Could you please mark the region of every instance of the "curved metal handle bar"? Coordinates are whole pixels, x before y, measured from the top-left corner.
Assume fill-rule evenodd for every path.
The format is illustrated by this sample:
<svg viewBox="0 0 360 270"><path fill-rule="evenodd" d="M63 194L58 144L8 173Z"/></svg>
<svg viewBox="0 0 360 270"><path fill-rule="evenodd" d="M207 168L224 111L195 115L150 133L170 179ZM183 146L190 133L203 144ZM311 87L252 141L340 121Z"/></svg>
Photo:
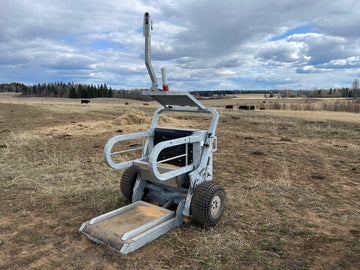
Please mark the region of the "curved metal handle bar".
<svg viewBox="0 0 360 270"><path fill-rule="evenodd" d="M164 149L183 144L200 142L201 138L198 136L186 136L188 137L184 137L172 140L164 141L157 144L153 149L150 155L149 162L149 167L150 171L154 177L161 181L164 181L180 175L191 171L195 168L193 164L182 167L178 169L163 173L160 173L157 166L159 162L157 161L160 153Z"/></svg>
<svg viewBox="0 0 360 270"><path fill-rule="evenodd" d="M170 111L183 112L193 112L206 113L210 113L212 114L212 118L209 129L208 128L209 133L213 136L215 136L215 133L219 119L219 115L215 108L209 107L205 109L207 110L198 110L198 108L197 107L193 108L181 107L176 107L168 108L164 106L162 106L155 111L154 114L149 130L153 131L156 127L158 123L159 117L161 113Z"/></svg>
<svg viewBox="0 0 360 270"><path fill-rule="evenodd" d="M142 138L151 136L153 134L150 132L143 132L139 133L129 134L116 136L110 139L106 144L104 150L104 159L107 165L114 169L122 169L133 166L134 162L134 160L120 163L116 163L113 161L111 156L115 154L119 154L123 152L136 150L141 148L136 148L128 150L117 152L115 153L111 152L114 145L119 142L131 139Z"/></svg>

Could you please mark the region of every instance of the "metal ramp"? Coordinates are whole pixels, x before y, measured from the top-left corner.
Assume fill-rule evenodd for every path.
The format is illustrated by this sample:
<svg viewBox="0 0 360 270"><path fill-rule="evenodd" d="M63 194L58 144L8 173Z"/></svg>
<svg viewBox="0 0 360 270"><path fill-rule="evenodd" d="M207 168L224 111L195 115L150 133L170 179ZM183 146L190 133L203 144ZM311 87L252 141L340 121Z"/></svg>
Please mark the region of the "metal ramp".
<svg viewBox="0 0 360 270"><path fill-rule="evenodd" d="M171 229L177 227L177 222L175 212L162 207L157 206L141 201L136 202L103 215L94 218L82 224L79 231L86 235L91 240L97 243L108 245L112 249L125 255L143 246L150 241L155 239L164 234Z"/></svg>

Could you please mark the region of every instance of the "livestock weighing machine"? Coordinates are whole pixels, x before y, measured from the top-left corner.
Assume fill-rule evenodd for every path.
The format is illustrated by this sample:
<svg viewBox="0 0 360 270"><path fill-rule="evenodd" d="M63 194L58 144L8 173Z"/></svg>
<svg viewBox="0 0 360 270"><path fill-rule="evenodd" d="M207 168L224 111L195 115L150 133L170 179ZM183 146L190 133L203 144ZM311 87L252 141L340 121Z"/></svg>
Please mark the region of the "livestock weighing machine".
<svg viewBox="0 0 360 270"><path fill-rule="evenodd" d="M192 221L205 227L215 226L220 220L226 206L226 196L223 187L213 181L213 154L217 149L217 139L215 133L219 118L217 111L213 108L205 106L187 92L169 91L164 70L162 70L163 80L163 90L158 89L158 84L151 62L151 37L152 23L149 13L145 13L143 32L145 39L145 63L152 82L151 89L142 94L151 97L161 104L160 108L156 110L149 128L146 132L115 136L108 141L104 149L104 158L107 165L116 170L126 169L122 175L120 186L122 194L133 203L94 218L82 224L79 231L96 243L106 244L112 249L123 254L127 254L141 247L172 229L181 225L185 217L189 217ZM207 130L184 128L158 127L159 115L164 112L212 114L211 124ZM134 151L141 151L141 157L128 161L117 162L116 157L125 156ZM124 150L118 150L119 146L133 140L140 140L140 145Z"/></svg>

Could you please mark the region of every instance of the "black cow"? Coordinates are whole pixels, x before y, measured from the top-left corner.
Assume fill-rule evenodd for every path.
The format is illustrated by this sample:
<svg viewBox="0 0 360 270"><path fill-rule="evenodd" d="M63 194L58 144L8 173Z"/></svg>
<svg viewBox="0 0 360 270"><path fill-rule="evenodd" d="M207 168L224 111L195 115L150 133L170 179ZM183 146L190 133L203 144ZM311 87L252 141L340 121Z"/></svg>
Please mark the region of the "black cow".
<svg viewBox="0 0 360 270"><path fill-rule="evenodd" d="M238 109L243 110L249 110L250 108L250 106L242 105L238 107Z"/></svg>
<svg viewBox="0 0 360 270"><path fill-rule="evenodd" d="M227 105L226 104L225 109L233 109L233 105Z"/></svg>
<svg viewBox="0 0 360 270"><path fill-rule="evenodd" d="M81 100L81 104L87 104L91 102L88 100Z"/></svg>

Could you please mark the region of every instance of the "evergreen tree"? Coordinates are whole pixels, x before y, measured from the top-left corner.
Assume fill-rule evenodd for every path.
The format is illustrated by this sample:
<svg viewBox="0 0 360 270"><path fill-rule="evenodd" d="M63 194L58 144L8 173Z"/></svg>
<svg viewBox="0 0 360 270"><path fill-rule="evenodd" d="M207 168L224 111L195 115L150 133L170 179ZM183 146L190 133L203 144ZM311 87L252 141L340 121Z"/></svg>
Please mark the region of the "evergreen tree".
<svg viewBox="0 0 360 270"><path fill-rule="evenodd" d="M109 98L113 98L114 96L114 94L112 89L111 86L108 92L108 96Z"/></svg>
<svg viewBox="0 0 360 270"><path fill-rule="evenodd" d="M77 98L78 97L77 94L76 90L74 86L71 86L69 96L69 98Z"/></svg>

